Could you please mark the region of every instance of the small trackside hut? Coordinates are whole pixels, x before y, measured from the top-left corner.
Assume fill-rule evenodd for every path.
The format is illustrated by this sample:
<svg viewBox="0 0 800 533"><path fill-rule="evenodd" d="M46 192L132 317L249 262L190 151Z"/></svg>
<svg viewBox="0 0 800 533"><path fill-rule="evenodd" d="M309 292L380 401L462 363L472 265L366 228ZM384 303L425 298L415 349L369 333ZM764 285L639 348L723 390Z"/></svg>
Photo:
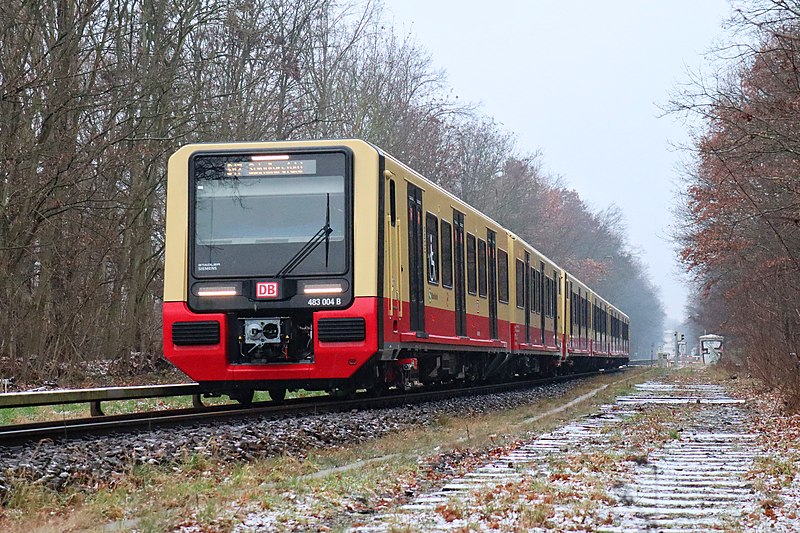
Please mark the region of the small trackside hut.
<svg viewBox="0 0 800 533"><path fill-rule="evenodd" d="M361 388L378 394L392 387L403 389L435 383L480 382L577 369L611 368L627 362L629 342L627 316L508 230L374 146L361 140L193 144L179 149L169 160L163 318L165 356L188 376L210 389L249 403L255 390L267 390L278 401L291 389L328 390L345 396Z"/></svg>

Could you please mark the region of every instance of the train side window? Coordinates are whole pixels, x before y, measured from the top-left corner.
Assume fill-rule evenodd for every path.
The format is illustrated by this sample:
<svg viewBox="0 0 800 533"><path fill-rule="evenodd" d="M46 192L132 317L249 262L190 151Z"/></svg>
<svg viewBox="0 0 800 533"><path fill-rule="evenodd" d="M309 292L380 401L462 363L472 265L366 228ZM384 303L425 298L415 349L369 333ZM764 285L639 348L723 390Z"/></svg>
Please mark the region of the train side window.
<svg viewBox="0 0 800 533"><path fill-rule="evenodd" d="M583 315L584 325L585 329L589 330L590 321L589 300L586 298L584 298L583 303Z"/></svg>
<svg viewBox="0 0 800 533"><path fill-rule="evenodd" d="M537 294L538 298L536 304L538 314L543 314L543 303L544 299L543 295L542 274L543 273L539 270L536 271L536 276Z"/></svg>
<svg viewBox="0 0 800 533"><path fill-rule="evenodd" d="M525 308L524 307L524 281L525 265L521 260L517 259L516 262L516 306L521 309Z"/></svg>
<svg viewBox="0 0 800 533"><path fill-rule="evenodd" d="M573 294L569 294L571 296L569 300L570 304L570 324L573 325L575 324L576 314L575 309L576 305L575 307L576 300Z"/></svg>
<svg viewBox="0 0 800 533"><path fill-rule="evenodd" d="M427 259L427 271L428 283L438 286L439 280L439 222L437 217L429 212L426 212L426 237Z"/></svg>
<svg viewBox="0 0 800 533"><path fill-rule="evenodd" d="M538 285L536 282L536 276L537 272L535 268L531 266L530 271L531 293L531 303L530 310L532 314L537 312L536 309L536 305L538 294Z"/></svg>
<svg viewBox="0 0 800 533"><path fill-rule="evenodd" d="M575 294L570 291L570 323L573 327L576 323L577 315L576 308L577 298ZM572 333L572 327L569 332Z"/></svg>
<svg viewBox="0 0 800 533"><path fill-rule="evenodd" d="M549 278L545 277L544 288L544 294L545 298L543 302L544 306L543 307L543 311L546 317L550 316L549 302L550 292L550 287Z"/></svg>
<svg viewBox="0 0 800 533"><path fill-rule="evenodd" d="M599 341L602 333L602 325L601 310L599 306L595 302L595 317L594 328L596 335L597 340Z"/></svg>
<svg viewBox="0 0 800 533"><path fill-rule="evenodd" d="M588 329L590 325L590 312L589 307L590 301L586 298L584 298L584 326L587 330Z"/></svg>
<svg viewBox="0 0 800 533"><path fill-rule="evenodd" d="M467 278L468 292L471 294L477 294L477 281L476 262L477 258L476 251L476 238L474 235L467 233Z"/></svg>
<svg viewBox="0 0 800 533"><path fill-rule="evenodd" d="M450 223L444 220L441 220L441 274L442 286L446 288L453 288L452 252L452 228Z"/></svg>
<svg viewBox="0 0 800 533"><path fill-rule="evenodd" d="M396 210L396 197L395 180L389 180L390 209L390 218L391 226L394 227L396 226L396 221L397 217Z"/></svg>
<svg viewBox="0 0 800 533"><path fill-rule="evenodd" d="M508 254L503 250L498 248L498 300L503 303L508 303L509 299L508 261Z"/></svg>
<svg viewBox="0 0 800 533"><path fill-rule="evenodd" d="M596 301L595 301L593 305L593 328L595 332L599 332L600 327L599 308Z"/></svg>
<svg viewBox="0 0 800 533"><path fill-rule="evenodd" d="M478 238L478 292L481 297L487 297L488 282L487 281L487 246L486 241Z"/></svg>

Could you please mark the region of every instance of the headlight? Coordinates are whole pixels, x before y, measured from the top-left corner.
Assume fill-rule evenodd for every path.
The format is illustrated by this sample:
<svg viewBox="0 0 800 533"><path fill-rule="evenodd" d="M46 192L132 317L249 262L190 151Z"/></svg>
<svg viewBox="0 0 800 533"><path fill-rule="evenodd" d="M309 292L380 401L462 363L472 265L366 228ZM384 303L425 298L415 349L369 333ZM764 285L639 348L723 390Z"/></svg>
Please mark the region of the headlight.
<svg viewBox="0 0 800 533"><path fill-rule="evenodd" d="M193 293L199 297L227 297L236 296L241 293L239 284L214 284L203 283L193 285Z"/></svg>
<svg viewBox="0 0 800 533"><path fill-rule="evenodd" d="M319 295L330 294L342 294L345 290L345 284L341 280L336 282L323 282L307 283L303 285L302 290L303 294L315 294Z"/></svg>

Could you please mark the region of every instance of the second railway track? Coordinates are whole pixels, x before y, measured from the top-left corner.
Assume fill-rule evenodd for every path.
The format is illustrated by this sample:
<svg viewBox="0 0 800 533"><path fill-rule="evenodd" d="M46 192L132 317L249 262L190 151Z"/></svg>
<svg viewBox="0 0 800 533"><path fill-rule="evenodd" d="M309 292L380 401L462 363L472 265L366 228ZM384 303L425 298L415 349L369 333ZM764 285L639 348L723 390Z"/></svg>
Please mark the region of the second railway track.
<svg viewBox="0 0 800 533"><path fill-rule="evenodd" d="M529 387L578 379L623 370L616 369L603 372L593 372L466 388L450 388L389 395L376 397L359 394L354 399L343 400L326 397L301 398L287 401L279 405L269 402L258 402L247 408L236 404L155 411L127 414L0 426L0 446L13 446L46 439L70 439L90 435L143 431L160 428L262 416L273 417L298 416L328 412L382 408L440 400L464 396L488 394Z"/></svg>

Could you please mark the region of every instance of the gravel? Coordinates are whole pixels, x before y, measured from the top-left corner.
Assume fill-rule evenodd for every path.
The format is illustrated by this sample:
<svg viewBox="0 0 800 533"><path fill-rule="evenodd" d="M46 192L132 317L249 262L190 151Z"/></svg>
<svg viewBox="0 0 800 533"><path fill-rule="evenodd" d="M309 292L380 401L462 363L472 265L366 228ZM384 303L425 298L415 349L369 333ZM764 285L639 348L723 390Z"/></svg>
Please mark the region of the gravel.
<svg viewBox="0 0 800 533"><path fill-rule="evenodd" d="M432 425L443 415L457 415L466 417L486 412L512 408L542 399L559 397L586 380L568 382L490 395L472 396L394 408L331 413L300 417L272 418L265 417L209 424L155 430L136 434L109 435L62 441L43 440L37 443L11 447L0 446L0 502L7 500L17 482L32 482L60 491L73 487L92 490L102 486L112 486L136 465L164 465L179 464L188 457L196 455L232 462L243 462L283 454L302 458L309 449L340 447L362 442L411 427Z"/></svg>

